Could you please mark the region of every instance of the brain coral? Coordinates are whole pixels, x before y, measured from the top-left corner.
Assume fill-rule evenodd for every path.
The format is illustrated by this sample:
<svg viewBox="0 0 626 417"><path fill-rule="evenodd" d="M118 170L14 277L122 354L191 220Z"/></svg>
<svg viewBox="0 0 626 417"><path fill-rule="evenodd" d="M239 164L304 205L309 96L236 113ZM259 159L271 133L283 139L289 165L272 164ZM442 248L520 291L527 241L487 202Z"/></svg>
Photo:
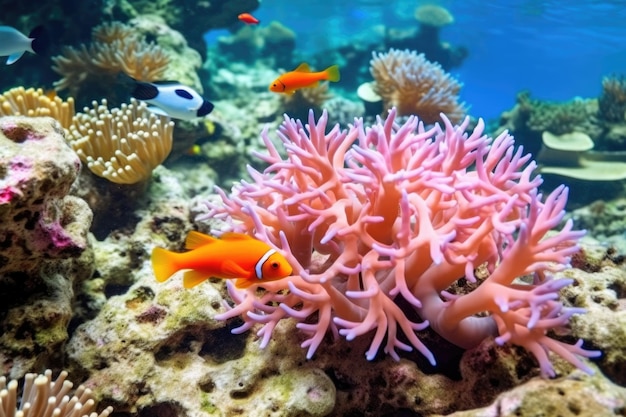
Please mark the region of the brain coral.
<svg viewBox="0 0 626 417"><path fill-rule="evenodd" d="M439 64L427 60L423 54L418 54L414 51L390 49L387 53L373 53L373 58L370 62L370 71L375 81L373 88L376 93L381 96L385 110L396 107L398 115L417 115L424 122L430 124L440 120L439 113L444 113L454 123L459 122L466 114L467 110L463 103L459 103L459 93L462 85L449 74L445 72Z"/></svg>
<svg viewBox="0 0 626 417"><path fill-rule="evenodd" d="M558 299L558 291L572 282L567 279L552 279L552 273L566 268L583 232L573 231L571 221L553 235L545 235L562 221L568 191L563 185L544 198L537 190L543 179L533 175L535 165L506 132L493 139L483 135L484 124L481 119L473 132L466 133L469 117L459 126L453 126L447 118L428 130L413 116L403 125L396 124L396 110L369 128L359 119L344 132L336 126L327 132L327 113L316 122L311 111L307 126L286 117L278 133L287 157L274 146L266 131L262 135L269 152L258 156L270 166L263 173L250 168L251 182L236 184L230 196L220 190L223 204L208 204L210 210L203 218L224 218L233 231L248 233L275 246L294 266L294 275L279 281L259 283L266 291L240 290L229 283L229 292L236 305L218 318L241 316L244 321L237 333L262 324L257 334L266 346L278 321L289 316L299 321L298 327L307 335L303 344L311 358L327 333L351 340L368 334L372 339L366 358L373 359L380 348L396 359L399 351L417 349L434 364L435 356L420 340L415 332L430 326L447 340L465 348L476 346L487 337L496 337L497 344L513 343L524 347L535 355L544 375L555 375L547 352L554 352L580 368L590 370L579 357L598 354L551 338L547 330L564 327L571 316L582 310L563 306ZM424 321L413 321L397 301L403 298ZM463 280L478 285L453 295L451 287Z"/></svg>

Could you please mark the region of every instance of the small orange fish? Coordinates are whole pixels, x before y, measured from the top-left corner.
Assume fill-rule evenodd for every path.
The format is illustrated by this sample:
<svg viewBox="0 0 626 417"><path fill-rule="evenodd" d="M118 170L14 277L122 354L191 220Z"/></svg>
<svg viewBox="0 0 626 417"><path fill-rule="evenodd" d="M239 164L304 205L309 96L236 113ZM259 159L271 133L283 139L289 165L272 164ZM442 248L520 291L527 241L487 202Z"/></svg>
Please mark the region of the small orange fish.
<svg viewBox="0 0 626 417"><path fill-rule="evenodd" d="M159 247L153 249L151 258L153 269L158 282L164 282L180 270L185 270L183 278L183 284L185 288L191 288L211 277L226 279L235 279L235 287L240 288L246 288L254 284L282 279L292 274L292 268L284 257L275 250L265 243L247 235L232 232L226 233L219 239L192 230L187 236L185 246L190 251L182 253L175 253Z"/></svg>
<svg viewBox="0 0 626 417"><path fill-rule="evenodd" d="M308 88L317 86L319 82L327 80L329 81L336 82L340 80L339 66L335 65L329 67L323 71L313 73L307 63L301 63L295 70L286 73L280 76L270 84L269 89L271 91L279 93L292 94L299 89L304 88Z"/></svg>
<svg viewBox="0 0 626 417"><path fill-rule="evenodd" d="M258 24L261 22L249 13L243 13L238 15L238 19L243 22L247 24Z"/></svg>

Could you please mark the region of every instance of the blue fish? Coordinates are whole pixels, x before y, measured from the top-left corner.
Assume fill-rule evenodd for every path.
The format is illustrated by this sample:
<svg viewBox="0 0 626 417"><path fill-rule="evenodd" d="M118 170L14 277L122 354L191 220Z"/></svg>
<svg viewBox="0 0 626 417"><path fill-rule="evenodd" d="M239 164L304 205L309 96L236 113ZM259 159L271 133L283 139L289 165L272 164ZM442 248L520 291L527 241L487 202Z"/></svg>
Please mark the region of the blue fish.
<svg viewBox="0 0 626 417"><path fill-rule="evenodd" d="M189 120L207 115L213 110L214 105L205 99L197 92L193 89L176 81L162 81L149 83L145 82L135 81L135 87L132 93L132 97L138 100L144 101L152 105L147 108L157 114L183 120Z"/></svg>
<svg viewBox="0 0 626 417"><path fill-rule="evenodd" d="M45 50L47 44L45 39L43 26L39 26L32 30L28 37L13 27L7 26L0 26L0 56L8 56L6 65L14 64L25 52L35 53L39 54Z"/></svg>

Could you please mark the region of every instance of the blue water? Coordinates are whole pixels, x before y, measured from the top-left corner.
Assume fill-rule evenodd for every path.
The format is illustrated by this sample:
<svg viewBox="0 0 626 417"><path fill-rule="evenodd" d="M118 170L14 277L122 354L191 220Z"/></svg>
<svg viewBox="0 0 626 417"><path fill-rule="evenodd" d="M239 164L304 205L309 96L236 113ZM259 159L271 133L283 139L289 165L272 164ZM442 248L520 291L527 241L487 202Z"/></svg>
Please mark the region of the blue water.
<svg viewBox="0 0 626 417"><path fill-rule="evenodd" d="M442 29L440 40L469 47L469 56L461 67L450 70L463 84L462 99L471 106L471 114L492 119L514 105L516 93L527 88L534 98L560 101L580 97L597 97L600 93L602 76L626 73L626 1L517 0L497 1L467 0L430 2L446 7L455 16L455 23ZM376 41L380 27L403 28L417 25L412 15L418 3L413 0L345 0L334 2L315 0L264 0L254 14L265 23L276 19L298 33L298 51L311 52L362 40Z"/></svg>

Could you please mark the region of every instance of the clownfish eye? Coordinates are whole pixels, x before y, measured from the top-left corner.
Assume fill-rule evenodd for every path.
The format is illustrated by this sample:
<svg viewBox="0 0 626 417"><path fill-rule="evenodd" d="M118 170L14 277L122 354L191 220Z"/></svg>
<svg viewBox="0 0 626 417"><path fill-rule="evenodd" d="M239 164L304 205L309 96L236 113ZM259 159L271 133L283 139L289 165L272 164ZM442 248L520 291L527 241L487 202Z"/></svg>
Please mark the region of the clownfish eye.
<svg viewBox="0 0 626 417"><path fill-rule="evenodd" d="M278 269L280 265L278 262L274 262L271 264L271 268L274 269Z"/></svg>
<svg viewBox="0 0 626 417"><path fill-rule="evenodd" d="M278 85L275 83L271 86L275 87Z"/></svg>

